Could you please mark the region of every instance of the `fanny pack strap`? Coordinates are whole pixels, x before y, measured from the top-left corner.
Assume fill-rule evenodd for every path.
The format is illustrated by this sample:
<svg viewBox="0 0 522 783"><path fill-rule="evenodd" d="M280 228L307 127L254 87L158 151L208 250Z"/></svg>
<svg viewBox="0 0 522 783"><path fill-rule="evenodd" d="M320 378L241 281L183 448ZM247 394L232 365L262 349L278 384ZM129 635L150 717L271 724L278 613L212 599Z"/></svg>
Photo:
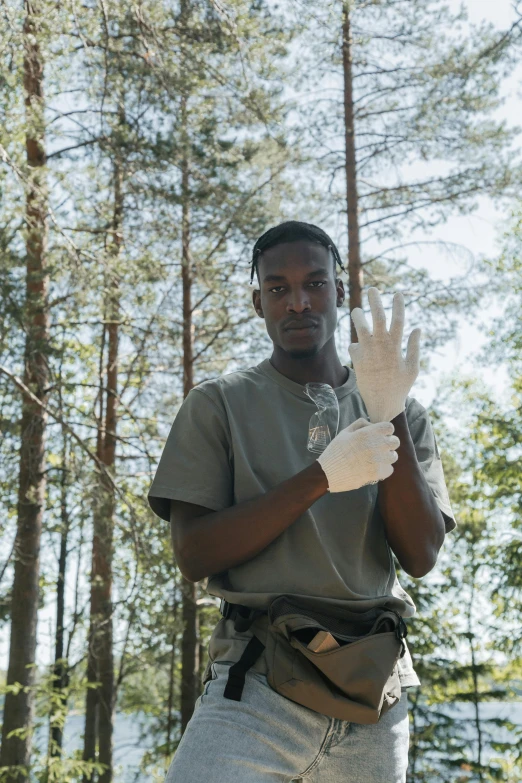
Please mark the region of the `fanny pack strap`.
<svg viewBox="0 0 522 783"><path fill-rule="evenodd" d="M224 697L231 700L241 701L245 680L246 673L258 659L265 648L264 644L254 635L247 644L239 660L229 668L228 678L224 693ZM235 631L242 632L248 630L256 618L268 612L264 610L255 609L238 604L232 604L221 598L220 611L224 618L233 620Z"/></svg>
<svg viewBox="0 0 522 783"><path fill-rule="evenodd" d="M236 701L241 701L245 680L246 673L258 659L265 648L261 641L254 635L248 643L238 662L232 665L229 669L228 678L224 693L224 697Z"/></svg>

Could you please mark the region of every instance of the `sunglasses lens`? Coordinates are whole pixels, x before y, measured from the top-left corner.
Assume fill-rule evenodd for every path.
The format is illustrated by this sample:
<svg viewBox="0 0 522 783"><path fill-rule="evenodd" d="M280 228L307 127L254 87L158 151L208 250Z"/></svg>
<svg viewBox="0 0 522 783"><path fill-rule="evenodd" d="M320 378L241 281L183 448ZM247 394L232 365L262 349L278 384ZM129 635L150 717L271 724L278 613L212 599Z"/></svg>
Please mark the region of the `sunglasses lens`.
<svg viewBox="0 0 522 783"><path fill-rule="evenodd" d="M305 384L305 392L316 405L317 411L311 416L309 424L307 450L316 453L322 453L327 446L336 435L339 421L339 409L337 397L332 387L327 384L315 383Z"/></svg>

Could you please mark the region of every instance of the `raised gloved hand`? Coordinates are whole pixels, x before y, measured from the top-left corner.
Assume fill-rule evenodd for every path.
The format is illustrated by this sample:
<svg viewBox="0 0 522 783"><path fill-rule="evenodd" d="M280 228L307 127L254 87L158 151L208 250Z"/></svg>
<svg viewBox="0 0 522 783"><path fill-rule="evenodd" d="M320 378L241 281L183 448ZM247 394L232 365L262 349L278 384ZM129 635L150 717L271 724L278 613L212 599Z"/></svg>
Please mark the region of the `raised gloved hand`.
<svg viewBox="0 0 522 783"><path fill-rule="evenodd" d="M360 418L339 432L317 459L327 478L330 492L341 492L356 489L367 484L373 484L393 474L392 464L399 458L395 450L400 444L399 438L393 434L394 425L390 422L371 424L363 418Z"/></svg>
<svg viewBox="0 0 522 783"><path fill-rule="evenodd" d="M414 329L408 339L406 358L403 358L401 345L404 325L404 296L399 292L394 295L392 317L389 333L386 327L386 317L378 290L372 286L368 290L368 299L372 313L373 327L373 334L371 333L362 308L355 308L350 312L357 334L359 343L351 343L348 350L352 361L358 387L372 423L391 421L405 409L406 398L418 375L420 365L419 354L420 328Z"/></svg>

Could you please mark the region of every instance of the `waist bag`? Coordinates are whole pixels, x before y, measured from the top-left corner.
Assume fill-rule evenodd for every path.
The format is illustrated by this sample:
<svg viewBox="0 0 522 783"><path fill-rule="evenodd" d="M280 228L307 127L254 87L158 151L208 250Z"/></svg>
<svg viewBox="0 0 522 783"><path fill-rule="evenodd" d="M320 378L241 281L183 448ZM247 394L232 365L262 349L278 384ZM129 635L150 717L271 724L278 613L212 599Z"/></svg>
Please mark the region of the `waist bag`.
<svg viewBox="0 0 522 783"><path fill-rule="evenodd" d="M386 609L357 613L343 611L342 617L328 616L317 610L308 608L291 597L282 595L273 600L267 611L256 610L240 605L222 601L221 611L224 616L234 619L236 631L246 631L251 625L253 634L239 661L230 667L224 697L241 701L246 672L265 650L268 685L283 696L323 715L362 724L373 724L400 700L401 688L397 665L398 659L404 655L407 629L402 617L394 610ZM320 630L331 634L340 646L323 652L314 652L307 646Z"/></svg>

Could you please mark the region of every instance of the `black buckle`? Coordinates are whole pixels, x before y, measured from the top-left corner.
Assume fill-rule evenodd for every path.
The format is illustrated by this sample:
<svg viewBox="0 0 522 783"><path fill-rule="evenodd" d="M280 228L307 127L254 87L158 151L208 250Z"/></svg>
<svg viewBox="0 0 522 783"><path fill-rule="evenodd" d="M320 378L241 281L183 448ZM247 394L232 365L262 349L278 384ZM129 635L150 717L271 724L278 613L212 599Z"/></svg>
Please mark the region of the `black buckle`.
<svg viewBox="0 0 522 783"><path fill-rule="evenodd" d="M395 633L397 639L400 643L401 647L400 658L404 657L406 650L406 646L404 640L407 636L408 632L407 626L404 620L400 614L394 610L390 610L397 616L398 620L398 625L396 626Z"/></svg>
<svg viewBox="0 0 522 783"><path fill-rule="evenodd" d="M227 619L231 616L234 605L230 603L223 598L221 598L220 605L220 612L225 619Z"/></svg>
<svg viewBox="0 0 522 783"><path fill-rule="evenodd" d="M234 624L234 630L240 632L247 632L255 619L259 616L265 613L265 610L256 609L238 604L233 604L228 602L222 598L220 604L220 612L225 619L233 618Z"/></svg>
<svg viewBox="0 0 522 783"><path fill-rule="evenodd" d="M236 613L234 619L234 629L238 632L245 632L249 630L254 620L261 613L260 610L254 609L253 608L241 605L236 605Z"/></svg>

